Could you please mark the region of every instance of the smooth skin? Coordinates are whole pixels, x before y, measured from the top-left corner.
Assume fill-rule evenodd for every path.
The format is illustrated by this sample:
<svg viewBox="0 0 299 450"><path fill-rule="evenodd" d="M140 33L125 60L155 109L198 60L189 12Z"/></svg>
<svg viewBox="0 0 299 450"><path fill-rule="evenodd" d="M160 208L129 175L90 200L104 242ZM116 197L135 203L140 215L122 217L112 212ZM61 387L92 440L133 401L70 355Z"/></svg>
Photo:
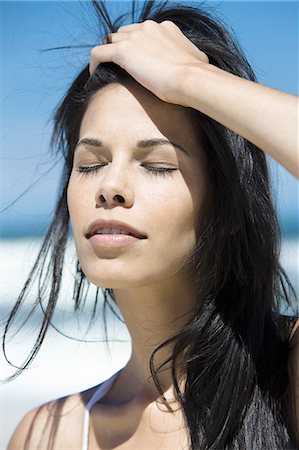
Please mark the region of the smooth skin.
<svg viewBox="0 0 299 450"><path fill-rule="evenodd" d="M157 396L152 381L148 379L149 356L154 346L183 325L175 320L184 310L187 314L195 295L190 288L186 304L176 309L179 304L176 297L172 302L167 294L169 287L160 280L157 273L149 280L150 274L143 271L125 277L122 265L129 257L134 264L133 249L117 258L105 258L106 271L100 280L92 267L97 258L82 238L82 231L86 225L80 213L80 204L86 208L85 212L92 219L95 206L104 207L97 203L98 194L104 193L108 200L103 211L115 214L121 211L124 216L120 219L129 221L128 211L135 211L134 221L148 233L149 240L145 243L144 254L151 255L153 263L159 256L159 233L141 206L144 194L151 206L153 218L157 219L160 207L169 207L166 200L157 204L155 190L143 164L177 164L180 170L168 179L157 179L167 191L175 179L178 186L177 199L188 199L189 208L182 230L188 233L191 246L197 229L192 219L200 207L200 198L193 193L191 184L184 176L182 165L176 158L180 152L170 147L167 155L161 146L154 155L154 161L133 152L134 145L132 129L116 114L119 126L128 131L123 140L109 133L105 137L111 152L105 155L109 163L103 170L109 171L109 176L91 175L79 182L78 172L73 173L69 188L68 197L79 256L94 282L110 283L113 269L117 270L123 284L115 287L115 293L132 337L133 352L131 360L105 398L93 409L90 434L90 449L181 449L186 441L180 411L170 414L164 411L156 402ZM125 69L141 85L111 86L96 95L88 109L80 131L81 137L95 133L101 137L107 128L95 120L92 111L100 111L105 118L109 116L109 104L116 96L123 108L129 105L141 121L136 123L139 138L150 138L154 132L171 140L167 123L162 126L161 121L166 107L171 121L178 112L181 118L186 117L182 107L191 107L204 113L246 138L271 156L295 176L299 176L298 149L298 101L297 97L239 78L209 64L207 56L196 48L171 21L158 24L150 20L143 23L124 26L109 36L110 43L95 47L91 54L90 71L94 72L99 63L111 61ZM57 433L56 449L81 449L82 417L84 404L95 390L91 389L81 395L77 394L66 398ZM292 398L295 403L289 406L296 409L296 421L299 429L299 320L290 337L292 350L290 364ZM43 406L35 423L31 449L46 449L50 430L44 426L59 400ZM22 449L36 409L27 414L16 430L7 450ZM187 246L174 256L166 271L168 281L175 277L178 286L185 286L188 274L181 279L177 272L178 264L183 261L187 251ZM121 176L120 166L126 166L141 190L138 195L127 178ZM171 374L166 370L163 381L167 399L172 397ZM96 164L90 160L92 149L80 148L82 162ZM123 207L115 201L115 193L120 190L127 201ZM82 197L74 198L81 182ZM162 215L163 225L168 225L167 215ZM171 327L166 327L170 313ZM150 247L149 242L156 244L154 250ZM181 143L187 145L183 135ZM121 153L125 147L129 153ZM172 231L174 238L178 229ZM88 204L83 203L92 197ZM146 279L151 282L144 285ZM154 195L150 198L152 188Z"/></svg>

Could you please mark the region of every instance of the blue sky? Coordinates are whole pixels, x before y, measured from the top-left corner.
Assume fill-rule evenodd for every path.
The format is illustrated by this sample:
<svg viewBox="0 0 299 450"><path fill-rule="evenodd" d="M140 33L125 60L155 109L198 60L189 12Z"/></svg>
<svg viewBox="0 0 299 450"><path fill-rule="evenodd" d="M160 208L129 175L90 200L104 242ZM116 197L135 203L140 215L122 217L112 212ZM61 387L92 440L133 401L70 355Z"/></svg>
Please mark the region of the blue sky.
<svg viewBox="0 0 299 450"><path fill-rule="evenodd" d="M54 162L48 150L51 127L51 116L54 108L63 95L67 87L81 67L88 62L90 48L99 41L100 34L88 1L64 1L0 1L1 24L1 34L1 135L1 209L5 208L34 183L30 190L1 215L2 234L32 234L49 220L54 206L60 169L59 163L49 172ZM186 3L202 3L233 29L241 44L261 83L292 93L298 93L298 2L278 1L239 1L197 2ZM285 227L298 228L298 184L294 178L276 165L272 164L275 197L281 219ZM107 1L112 15L126 11L131 2L117 1ZM69 45L78 46L86 44L89 48L43 52L48 48Z"/></svg>

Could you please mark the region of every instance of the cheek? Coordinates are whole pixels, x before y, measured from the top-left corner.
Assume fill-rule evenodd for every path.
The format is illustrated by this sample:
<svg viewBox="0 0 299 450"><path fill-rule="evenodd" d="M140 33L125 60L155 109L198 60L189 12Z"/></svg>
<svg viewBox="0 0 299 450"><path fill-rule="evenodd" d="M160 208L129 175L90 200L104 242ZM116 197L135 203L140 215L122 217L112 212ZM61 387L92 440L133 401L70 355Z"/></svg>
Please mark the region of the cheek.
<svg viewBox="0 0 299 450"><path fill-rule="evenodd" d="M70 219L73 231L75 232L77 221L77 216L81 208L80 209L80 204L73 185L70 180L67 191L67 201Z"/></svg>
<svg viewBox="0 0 299 450"><path fill-rule="evenodd" d="M158 188L151 200L150 207L153 211L152 214L157 214L158 220L157 224L163 232L164 228L160 226L163 222L168 225L168 229L179 232L183 232L191 228L194 229L194 224L199 212L201 201L201 187L199 183L195 184L192 179L188 180L182 177L180 177L175 180L177 181L170 184L168 189L160 190Z"/></svg>
<svg viewBox="0 0 299 450"><path fill-rule="evenodd" d="M71 176L69 183L67 191L67 201L70 218L73 230L76 234L76 230L82 228L82 221L86 215L87 209L90 209L91 202L93 198L90 193L86 186L79 185L80 183L73 181Z"/></svg>
<svg viewBox="0 0 299 450"><path fill-rule="evenodd" d="M153 233L157 239L155 243L156 247L164 250L167 248L172 255L185 253L192 250L196 242L196 235L195 228L199 211L199 200L195 201L188 188L184 183L178 183L167 192L159 193L158 200L154 201L148 202L147 212L148 220L151 225Z"/></svg>
<svg viewBox="0 0 299 450"><path fill-rule="evenodd" d="M161 214L156 222L157 226L160 230L159 245L163 246L164 250L168 249L169 254L171 254L172 264L175 264L175 269L180 269L185 263L196 246L197 240L197 226L204 195L204 184L200 173L192 174L184 173L185 176L172 187L172 191L167 194L169 195L161 198L162 209Z"/></svg>

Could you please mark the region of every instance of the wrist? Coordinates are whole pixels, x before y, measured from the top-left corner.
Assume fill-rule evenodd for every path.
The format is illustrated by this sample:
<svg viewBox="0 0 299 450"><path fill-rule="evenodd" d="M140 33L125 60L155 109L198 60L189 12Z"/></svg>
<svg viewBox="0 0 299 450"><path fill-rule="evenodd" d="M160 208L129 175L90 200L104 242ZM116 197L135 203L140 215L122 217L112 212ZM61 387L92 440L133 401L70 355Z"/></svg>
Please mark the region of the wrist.
<svg viewBox="0 0 299 450"><path fill-rule="evenodd" d="M182 65L178 68L177 81L173 95L176 103L185 107L190 107L197 110L200 103L204 104L208 94L208 88L215 73L214 73L217 68L207 63L199 62L197 63L193 63L186 65Z"/></svg>

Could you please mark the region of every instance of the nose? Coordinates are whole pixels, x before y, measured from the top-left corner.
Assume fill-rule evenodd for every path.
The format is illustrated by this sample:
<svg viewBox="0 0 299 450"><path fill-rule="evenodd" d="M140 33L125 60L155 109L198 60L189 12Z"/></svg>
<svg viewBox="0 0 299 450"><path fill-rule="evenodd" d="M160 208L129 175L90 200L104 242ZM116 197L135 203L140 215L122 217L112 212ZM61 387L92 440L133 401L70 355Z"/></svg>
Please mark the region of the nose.
<svg viewBox="0 0 299 450"><path fill-rule="evenodd" d="M124 168L112 168L112 163L111 168L107 168L107 172L101 179L98 189L96 193L96 203L97 207L101 207L110 208L118 206L122 206L126 208L132 207L134 200L133 188L132 183L132 179L128 171Z"/></svg>

